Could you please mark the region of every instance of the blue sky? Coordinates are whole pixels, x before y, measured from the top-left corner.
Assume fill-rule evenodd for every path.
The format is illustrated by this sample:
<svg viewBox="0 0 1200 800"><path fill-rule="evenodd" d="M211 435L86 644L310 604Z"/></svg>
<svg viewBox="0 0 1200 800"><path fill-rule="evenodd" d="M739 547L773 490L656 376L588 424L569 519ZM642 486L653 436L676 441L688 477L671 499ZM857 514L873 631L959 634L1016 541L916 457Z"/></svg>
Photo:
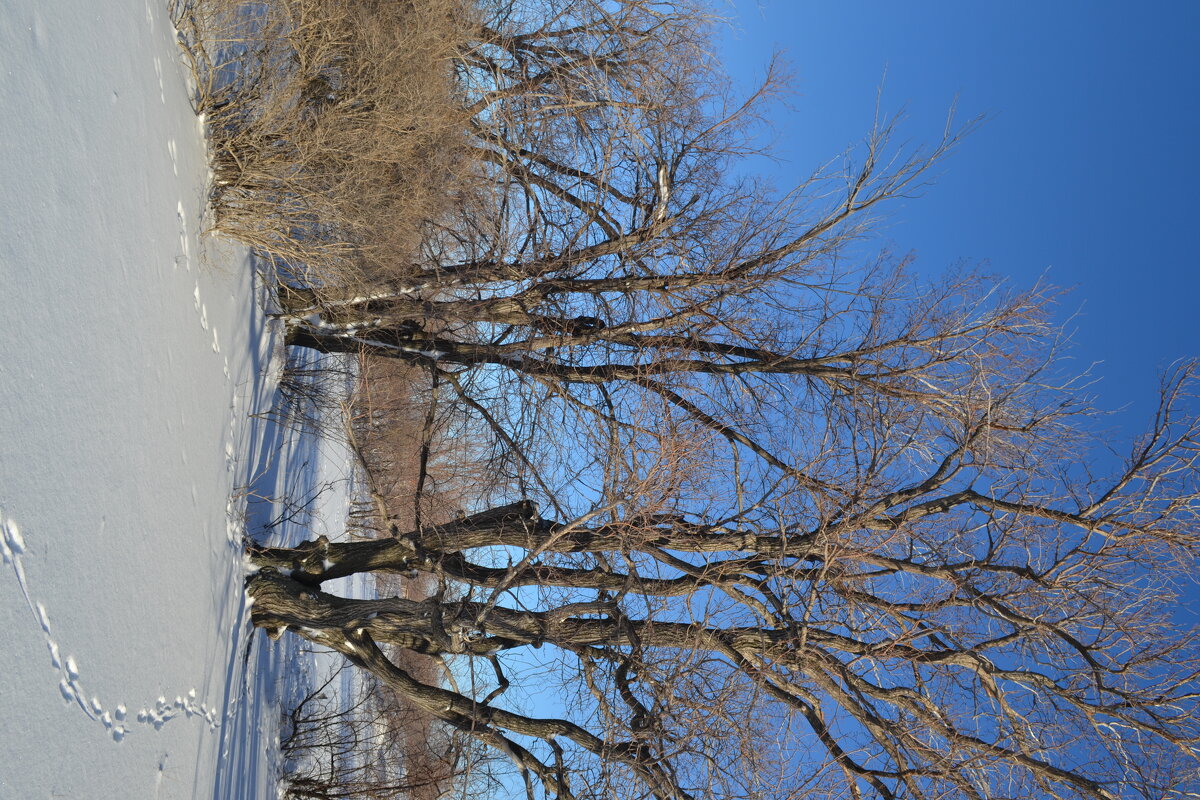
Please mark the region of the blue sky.
<svg viewBox="0 0 1200 800"><path fill-rule="evenodd" d="M1025 287L1044 274L1055 285L1073 289L1062 303L1062 320L1075 330L1073 356L1080 368L1097 360L1099 405L1131 408L1115 420L1126 432L1153 409L1157 371L1174 360L1200 354L1200 316L1193 311L1200 288L1195 192L1200 185L1200 115L1196 100L1200 69L1200 2L1161 2L1139 6L1114 2L932 2L741 0L728 6L735 27L722 39L722 56L734 77L748 87L774 48L783 49L795 77L795 95L772 118L778 164L769 166L781 188L864 136L871 124L877 93L882 83L884 112L907 111L903 135L914 143L935 141L956 98L960 120L984 113L991 119L948 160L936 184L921 197L892 205L878 241L900 252L915 251L919 270L931 276L963 259Z"/></svg>

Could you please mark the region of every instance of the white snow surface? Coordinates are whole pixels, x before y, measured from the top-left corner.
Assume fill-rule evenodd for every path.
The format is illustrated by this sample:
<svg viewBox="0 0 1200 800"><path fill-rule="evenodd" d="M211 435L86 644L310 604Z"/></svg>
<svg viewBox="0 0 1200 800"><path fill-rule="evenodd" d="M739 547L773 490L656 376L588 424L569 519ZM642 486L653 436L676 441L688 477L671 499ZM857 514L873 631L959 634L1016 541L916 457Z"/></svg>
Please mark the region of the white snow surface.
<svg viewBox="0 0 1200 800"><path fill-rule="evenodd" d="M248 637L242 550L247 485L270 454L264 426L249 424L250 414L270 402L265 369L274 345L258 308L246 252L201 236L207 175L202 126L193 111L175 34L161 0L6 0L0 19L0 432L0 635L0 798L263 798L275 792L271 743L276 734L273 673L290 657L286 641L272 648Z"/></svg>

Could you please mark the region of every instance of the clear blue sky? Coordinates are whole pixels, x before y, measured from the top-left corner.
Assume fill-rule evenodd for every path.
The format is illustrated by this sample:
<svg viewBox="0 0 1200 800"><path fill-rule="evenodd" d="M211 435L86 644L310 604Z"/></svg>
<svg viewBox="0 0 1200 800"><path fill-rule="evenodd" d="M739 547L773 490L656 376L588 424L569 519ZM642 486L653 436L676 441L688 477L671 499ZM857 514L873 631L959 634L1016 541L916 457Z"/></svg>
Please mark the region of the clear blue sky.
<svg viewBox="0 0 1200 800"><path fill-rule="evenodd" d="M883 84L883 111L907 110L908 122L901 132L915 142L937 140L948 107L957 99L960 119L986 113L991 119L948 160L940 180L920 198L893 205L879 242L918 256L917 266L928 276L963 259L1025 287L1044 274L1056 285L1074 289L1063 303L1063 318L1076 311L1073 355L1081 367L1100 359L1098 393L1103 408L1132 407L1116 420L1126 427L1152 410L1157 369L1176 359L1200 354L1200 318L1195 309L1200 288L1196 191L1200 188L1200 91L1200 2L933 2L740 0L729 7L735 28L723 38L723 57L732 74L748 86L774 48L784 49L795 76L796 95L773 117L776 151L785 161L771 168L781 186L862 138L870 126L879 85Z"/></svg>

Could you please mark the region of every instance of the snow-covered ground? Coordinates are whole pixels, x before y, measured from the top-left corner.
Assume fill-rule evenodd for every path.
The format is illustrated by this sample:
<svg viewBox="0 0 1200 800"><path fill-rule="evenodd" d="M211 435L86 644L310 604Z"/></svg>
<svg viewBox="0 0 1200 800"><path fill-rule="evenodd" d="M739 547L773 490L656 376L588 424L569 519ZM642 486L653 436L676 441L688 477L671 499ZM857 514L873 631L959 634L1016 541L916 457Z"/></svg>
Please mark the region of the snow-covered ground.
<svg viewBox="0 0 1200 800"><path fill-rule="evenodd" d="M249 418L271 402L267 365L275 343L264 326L246 253L201 237L206 175L202 129L193 112L175 35L161 0L7 0L0 15L0 508L4 562L0 583L0 798L213 798L270 796L274 778L269 742L275 734L274 680L294 644L266 647L246 630L241 551L247 497L256 472L279 471L283 432Z"/></svg>

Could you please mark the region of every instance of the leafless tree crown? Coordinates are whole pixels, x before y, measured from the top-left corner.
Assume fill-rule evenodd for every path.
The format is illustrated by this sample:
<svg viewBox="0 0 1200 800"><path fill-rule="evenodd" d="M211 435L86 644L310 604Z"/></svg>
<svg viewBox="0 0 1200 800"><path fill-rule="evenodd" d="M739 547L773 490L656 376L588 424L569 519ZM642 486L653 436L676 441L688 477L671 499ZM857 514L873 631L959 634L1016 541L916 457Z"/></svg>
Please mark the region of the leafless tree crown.
<svg viewBox="0 0 1200 800"><path fill-rule="evenodd" d="M490 456L482 498L506 489L513 501L439 525L391 520L391 534L376 540L255 549L254 623L276 634L288 629L335 649L426 712L514 760L532 797L575 798L1163 798L1198 788L1195 637L1172 617L1178 588L1191 580L1200 529L1192 366L1183 364L1164 376L1159 412L1116 469L1104 468L1085 385L1062 373L1049 289L1011 292L969 273L922 285L891 255L850 267L845 244L863 236L886 201L916 193L972 124L948 125L943 139L923 151L896 147L893 121L881 120L861 145L782 195L740 173L759 111L784 85L781 65L771 62L758 92L738 98L714 58L710 12L703 3L632 0L479 0L446 64L462 119L455 204L424 220L422 246L385 264L365 233L347 259L372 264L352 282L285 280L279 292L290 345L405 362L429 375L431 396L470 421ZM361 571L432 575L432 597L348 601L319 591L323 581ZM419 680L387 656L384 644L447 661L448 681ZM521 707L510 684L537 669L538 692L557 695L556 715Z"/></svg>

